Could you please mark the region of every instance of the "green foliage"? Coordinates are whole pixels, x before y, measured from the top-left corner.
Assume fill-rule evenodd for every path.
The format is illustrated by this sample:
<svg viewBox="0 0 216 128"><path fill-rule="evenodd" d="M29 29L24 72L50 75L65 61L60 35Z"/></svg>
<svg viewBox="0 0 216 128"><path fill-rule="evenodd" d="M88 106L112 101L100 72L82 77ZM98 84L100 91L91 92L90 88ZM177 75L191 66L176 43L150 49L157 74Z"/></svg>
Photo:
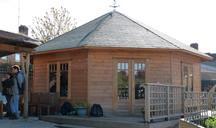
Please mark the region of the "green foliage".
<svg viewBox="0 0 216 128"><path fill-rule="evenodd" d="M206 128L216 128L216 118L214 117L209 117L205 122L205 124L204 124Z"/></svg>
<svg viewBox="0 0 216 128"><path fill-rule="evenodd" d="M88 108L89 106L90 105L86 102L79 102L75 104L74 107L75 108Z"/></svg>
<svg viewBox="0 0 216 128"><path fill-rule="evenodd" d="M126 72L122 71L120 72L118 72L118 87L121 88L127 88L128 86L128 76Z"/></svg>

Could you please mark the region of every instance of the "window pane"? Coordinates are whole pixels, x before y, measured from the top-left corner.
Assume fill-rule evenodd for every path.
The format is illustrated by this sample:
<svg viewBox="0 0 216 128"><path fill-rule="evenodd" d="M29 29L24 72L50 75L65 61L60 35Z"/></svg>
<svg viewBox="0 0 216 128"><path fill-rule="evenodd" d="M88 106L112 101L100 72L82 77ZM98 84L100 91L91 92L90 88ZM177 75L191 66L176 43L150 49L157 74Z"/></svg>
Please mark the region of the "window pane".
<svg viewBox="0 0 216 128"><path fill-rule="evenodd" d="M57 64L50 64L49 67L49 91L52 92L56 92L56 78L57 74L56 76L57 72Z"/></svg>
<svg viewBox="0 0 216 128"><path fill-rule="evenodd" d="M193 66L189 64L183 64L182 69L182 83L185 88L186 91L193 91Z"/></svg>
<svg viewBox="0 0 216 128"><path fill-rule="evenodd" d="M68 64L61 64L60 67L60 96L63 97L67 97L68 95Z"/></svg>
<svg viewBox="0 0 216 128"><path fill-rule="evenodd" d="M20 55L21 54L17 53L15 55L15 60L16 62L20 62Z"/></svg>
<svg viewBox="0 0 216 128"><path fill-rule="evenodd" d="M144 87L145 79L145 64L143 63L135 63L134 66L134 70L135 86L135 99L143 99L145 95Z"/></svg>
<svg viewBox="0 0 216 128"><path fill-rule="evenodd" d="M5 56L0 58L3 60L7 60L8 59L7 56Z"/></svg>
<svg viewBox="0 0 216 128"><path fill-rule="evenodd" d="M117 80L118 84L117 82L118 88L118 98L121 99L128 99L129 93L129 87L128 72L128 63L118 63L118 67L121 67L119 68L118 68L118 72L117 76L118 82Z"/></svg>
<svg viewBox="0 0 216 128"><path fill-rule="evenodd" d="M185 88L187 92L188 89L188 70L187 66L184 66L183 69L183 85Z"/></svg>

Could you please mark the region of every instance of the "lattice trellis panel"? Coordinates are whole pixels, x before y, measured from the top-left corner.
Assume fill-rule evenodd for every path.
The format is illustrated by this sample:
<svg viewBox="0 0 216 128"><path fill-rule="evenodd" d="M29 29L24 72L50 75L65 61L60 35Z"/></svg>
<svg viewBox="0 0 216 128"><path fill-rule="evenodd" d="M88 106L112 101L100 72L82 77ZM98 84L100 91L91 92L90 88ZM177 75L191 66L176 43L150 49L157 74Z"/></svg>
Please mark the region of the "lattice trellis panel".
<svg viewBox="0 0 216 128"><path fill-rule="evenodd" d="M187 120L194 121L198 121L206 118L210 116L215 116L216 114L216 93L200 92L186 92L183 87L175 86L170 86L159 84L147 84L145 88L145 119L147 122L151 122L151 120L160 119L165 119L169 120L169 119L178 117L178 118L183 115L184 115L185 119Z"/></svg>
<svg viewBox="0 0 216 128"><path fill-rule="evenodd" d="M150 100L150 118L158 118L163 117L168 115L167 102L168 104L168 87L166 86L151 86L150 89L150 98L149 96Z"/></svg>
<svg viewBox="0 0 216 128"><path fill-rule="evenodd" d="M173 117L181 115L183 110L182 106L183 106L182 96L183 92L183 88L182 87L170 86L169 87L169 116L173 116Z"/></svg>
<svg viewBox="0 0 216 128"><path fill-rule="evenodd" d="M150 114L146 116L148 121L150 120L159 119L169 119L175 117L179 117L182 115L183 107L183 99L182 101L183 95L182 97L183 92L183 88L178 86L169 86L158 84L160 85L154 84L150 84L152 85L147 85L146 89L145 87L145 92L147 93L146 102L146 106L144 107L149 107L149 109L145 109L147 113L145 114Z"/></svg>
<svg viewBox="0 0 216 128"><path fill-rule="evenodd" d="M209 116L208 113L208 93L206 92L198 92L200 93L192 92L185 92L184 95L184 115L187 121L188 120L192 121L206 118Z"/></svg>
<svg viewBox="0 0 216 128"><path fill-rule="evenodd" d="M216 93L214 92L212 93L210 93L209 96L209 110L211 110L211 116L216 116Z"/></svg>

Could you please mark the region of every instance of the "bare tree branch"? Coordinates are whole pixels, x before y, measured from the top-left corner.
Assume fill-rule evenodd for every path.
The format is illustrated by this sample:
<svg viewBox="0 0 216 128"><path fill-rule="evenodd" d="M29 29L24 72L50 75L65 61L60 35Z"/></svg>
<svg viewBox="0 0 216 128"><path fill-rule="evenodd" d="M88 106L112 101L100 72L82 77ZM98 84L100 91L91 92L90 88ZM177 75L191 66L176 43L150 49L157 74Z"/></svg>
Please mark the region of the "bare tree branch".
<svg viewBox="0 0 216 128"><path fill-rule="evenodd" d="M60 7L62 8L51 8L49 12L46 12L44 16L42 17L35 17L33 20L33 24L31 28L31 32L33 37L40 40L44 43L69 31L75 28L76 28L76 24L77 24L75 19L72 19L71 15L70 17L70 13L66 8Z"/></svg>

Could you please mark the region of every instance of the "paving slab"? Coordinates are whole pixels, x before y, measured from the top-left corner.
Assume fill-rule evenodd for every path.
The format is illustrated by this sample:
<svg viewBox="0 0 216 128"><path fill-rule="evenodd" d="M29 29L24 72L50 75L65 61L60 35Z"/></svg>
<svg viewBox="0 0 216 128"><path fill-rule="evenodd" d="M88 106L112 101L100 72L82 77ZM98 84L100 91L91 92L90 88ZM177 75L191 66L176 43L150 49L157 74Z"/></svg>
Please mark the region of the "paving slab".
<svg viewBox="0 0 216 128"><path fill-rule="evenodd" d="M97 118L91 117L86 117L68 116L62 116L56 115L58 116L41 116L40 118L41 120L50 122L62 124L77 125L79 126L80 125L88 127L101 128L174 128L178 127L178 120L167 121L154 123L144 123L143 119L139 117L101 117Z"/></svg>
<svg viewBox="0 0 216 128"><path fill-rule="evenodd" d="M0 120L0 128L94 128L92 127L87 127L81 126L71 125L59 124L47 122L42 121L35 117L31 117L27 119L20 118L19 120L10 120L6 118Z"/></svg>

